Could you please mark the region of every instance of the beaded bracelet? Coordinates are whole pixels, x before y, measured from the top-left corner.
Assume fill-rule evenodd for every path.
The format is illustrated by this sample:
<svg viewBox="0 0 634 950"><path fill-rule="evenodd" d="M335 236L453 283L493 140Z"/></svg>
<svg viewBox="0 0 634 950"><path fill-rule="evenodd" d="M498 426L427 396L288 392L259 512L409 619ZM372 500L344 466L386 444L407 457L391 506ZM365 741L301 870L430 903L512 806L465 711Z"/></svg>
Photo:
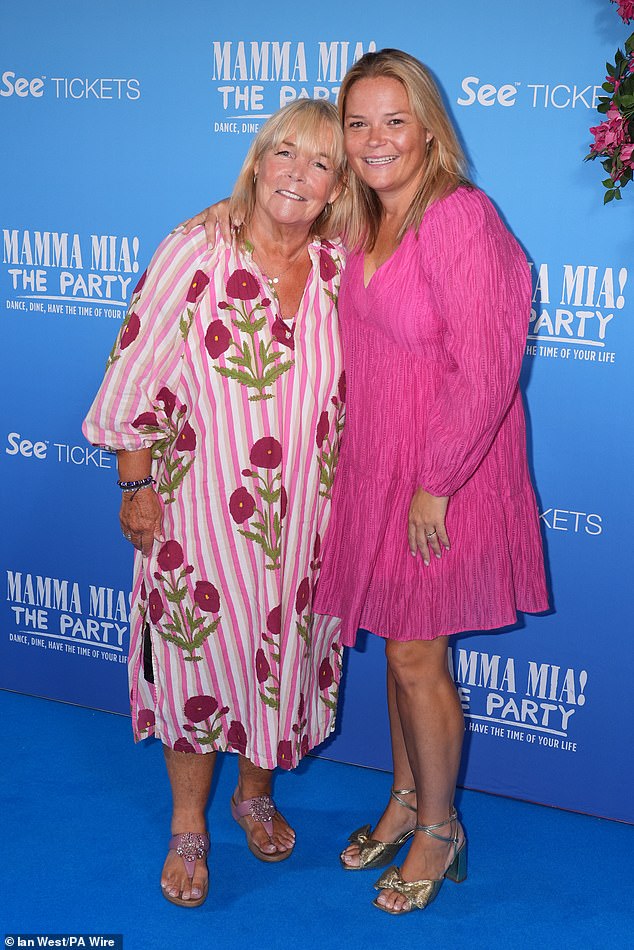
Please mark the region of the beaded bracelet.
<svg viewBox="0 0 634 950"><path fill-rule="evenodd" d="M152 475L149 475L143 479L128 481L118 480L117 484L124 493L131 492L135 492L156 483Z"/></svg>

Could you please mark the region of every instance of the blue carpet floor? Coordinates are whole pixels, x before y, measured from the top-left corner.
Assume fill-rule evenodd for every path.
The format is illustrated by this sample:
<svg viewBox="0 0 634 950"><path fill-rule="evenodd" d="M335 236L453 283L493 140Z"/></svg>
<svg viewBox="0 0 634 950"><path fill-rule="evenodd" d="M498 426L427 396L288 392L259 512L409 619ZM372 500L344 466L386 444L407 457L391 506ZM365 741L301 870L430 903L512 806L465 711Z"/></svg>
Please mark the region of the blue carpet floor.
<svg viewBox="0 0 634 950"><path fill-rule="evenodd" d="M242 832L230 818L228 804L236 779L236 758L223 755L217 768L209 817L212 839L210 897L200 910L181 910L165 901L157 884L169 834L170 803L160 744L150 741L134 747L126 718L0 691L2 768L0 798L3 881L0 890L0 938L13 933L120 933L125 950L196 950L208 947L219 950L296 948L322 950L424 947L587 950L634 948L631 858L634 830L629 826L467 791L459 792L458 802L470 842L469 878L459 886L447 881L430 909L394 919L372 907L374 872L349 874L339 870L337 854L351 830L378 816L389 792L389 775L309 757L295 773L279 775L275 790L278 803L297 831L297 846L291 859L278 865L264 865L248 853Z"/></svg>

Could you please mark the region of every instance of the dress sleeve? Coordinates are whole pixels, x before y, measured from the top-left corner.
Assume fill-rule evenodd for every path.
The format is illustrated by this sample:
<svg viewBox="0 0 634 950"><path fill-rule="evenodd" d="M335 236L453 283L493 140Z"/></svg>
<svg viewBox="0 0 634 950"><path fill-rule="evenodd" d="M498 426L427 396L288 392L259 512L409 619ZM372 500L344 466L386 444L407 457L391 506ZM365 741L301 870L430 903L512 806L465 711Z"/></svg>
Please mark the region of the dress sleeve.
<svg viewBox="0 0 634 950"><path fill-rule="evenodd" d="M447 215L438 207L428 235L432 258L430 277L443 327L446 368L432 408L423 451L420 484L429 493L439 496L452 495L471 477L487 453L516 393L527 334L531 295L530 271L522 250L503 224L492 205L481 192L468 192L452 201Z"/></svg>
<svg viewBox="0 0 634 950"><path fill-rule="evenodd" d="M186 235L180 232L169 235L160 245L134 291L123 325L107 361L104 379L81 428L88 441L109 451L144 449L164 438L169 432L181 370L186 333L199 296L210 281L203 268L210 255L200 228Z"/></svg>

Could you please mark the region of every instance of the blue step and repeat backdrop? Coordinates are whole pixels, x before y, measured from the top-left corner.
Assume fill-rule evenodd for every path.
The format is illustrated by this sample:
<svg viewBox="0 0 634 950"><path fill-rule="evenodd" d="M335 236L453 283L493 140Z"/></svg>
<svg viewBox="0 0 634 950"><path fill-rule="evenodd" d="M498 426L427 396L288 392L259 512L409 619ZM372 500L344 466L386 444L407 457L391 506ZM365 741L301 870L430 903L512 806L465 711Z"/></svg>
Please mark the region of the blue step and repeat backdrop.
<svg viewBox="0 0 634 950"><path fill-rule="evenodd" d="M553 611L499 635L457 637L450 654L468 722L461 782L466 786L627 821L634 821L632 607L632 438L634 329L632 264L634 191L604 208L599 164L584 164L605 64L629 32L608 0L535 0L531 3L407 0L389 7L363 0L315 8L280 0L272 6L245 0L239 8L201 0L22 0L4 3L0 14L1 232L0 282L3 527L1 556L0 687L116 712L127 713L126 653L132 552L120 536L114 458L84 443L80 430L130 294L159 240L181 220L229 190L253 134L268 114L300 95L335 100L344 71L363 51L388 46L405 48L432 67L466 146L476 182L491 195L531 260L536 290L522 377L529 421L529 446L547 552ZM340 727L322 754L344 761L389 769L382 644L368 635L348 657Z"/></svg>

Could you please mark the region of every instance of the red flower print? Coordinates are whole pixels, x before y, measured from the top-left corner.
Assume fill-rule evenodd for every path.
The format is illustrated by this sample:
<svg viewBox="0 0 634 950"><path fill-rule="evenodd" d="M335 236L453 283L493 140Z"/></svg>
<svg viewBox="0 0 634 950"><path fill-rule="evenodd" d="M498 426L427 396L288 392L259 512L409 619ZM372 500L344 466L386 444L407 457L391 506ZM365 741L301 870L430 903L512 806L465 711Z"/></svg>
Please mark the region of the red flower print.
<svg viewBox="0 0 634 950"><path fill-rule="evenodd" d="M120 343L120 349L123 350L127 348L137 337L140 329L140 321L138 315L135 313L131 313L127 323L122 333Z"/></svg>
<svg viewBox="0 0 634 950"><path fill-rule="evenodd" d="M316 442L317 446L320 450L328 433L329 427L329 422L328 413L325 411L321 413L317 426L316 433Z"/></svg>
<svg viewBox="0 0 634 950"><path fill-rule="evenodd" d="M150 619L153 624L157 624L160 620L164 612L164 608L161 596L159 590L155 588L150 594L148 598Z"/></svg>
<svg viewBox="0 0 634 950"><path fill-rule="evenodd" d="M211 717L218 707L218 703L216 699L210 696L204 695L200 695L189 698L184 705L184 712L186 717L192 722L200 722Z"/></svg>
<svg viewBox="0 0 634 950"><path fill-rule="evenodd" d="M226 291L228 296L244 300L249 300L253 299L259 295L260 291L259 283L254 276L244 269L238 269L230 275L226 285Z"/></svg>
<svg viewBox="0 0 634 950"><path fill-rule="evenodd" d="M139 595L141 600L145 600L147 597L147 592L145 582L146 581L142 580L140 588L140 593Z"/></svg>
<svg viewBox="0 0 634 950"><path fill-rule="evenodd" d="M163 546L159 552L157 558L157 562L162 571L172 571L176 570L182 566L184 559L183 551L181 545L176 540L168 540Z"/></svg>
<svg viewBox="0 0 634 950"><path fill-rule="evenodd" d="M193 746L187 739L183 737L176 741L173 747L174 751L188 753L194 753L195 751Z"/></svg>
<svg viewBox="0 0 634 950"><path fill-rule="evenodd" d="M309 750L309 740L307 735L304 735L301 740L300 751L301 755L304 756L308 754Z"/></svg>
<svg viewBox="0 0 634 950"><path fill-rule="evenodd" d="M255 659L256 671L256 676L259 684L265 682L270 673L270 667L263 650L258 648Z"/></svg>
<svg viewBox="0 0 634 950"><path fill-rule="evenodd" d="M209 581L198 581L195 586L194 593L194 601L202 611L214 613L218 612L220 608L220 600L218 591Z"/></svg>
<svg viewBox="0 0 634 950"><path fill-rule="evenodd" d="M320 276L323 281L330 281L337 273L337 267L331 256L322 248L320 251Z"/></svg>
<svg viewBox="0 0 634 950"><path fill-rule="evenodd" d="M283 740L279 742L277 752L277 763L279 767L287 770L291 769L292 747L290 740Z"/></svg>
<svg viewBox="0 0 634 950"><path fill-rule="evenodd" d="M259 439L253 446L250 453L250 461L253 466L270 469L274 469L280 465L282 458L282 449L280 443L274 438L269 436Z"/></svg>
<svg viewBox="0 0 634 950"><path fill-rule="evenodd" d="M229 745L241 754L245 756L246 750L247 738L244 726L239 721L232 721L227 734L227 740Z"/></svg>
<svg viewBox="0 0 634 950"><path fill-rule="evenodd" d="M177 449L181 451L193 451L196 447L197 442L196 433L188 422L185 422L179 434L175 444Z"/></svg>
<svg viewBox="0 0 634 950"><path fill-rule="evenodd" d="M284 487L285 486L281 486L280 493L280 518L283 519L286 513L288 504L288 499L286 491Z"/></svg>
<svg viewBox="0 0 634 950"><path fill-rule="evenodd" d="M298 589L296 597L296 610L300 615L307 605L309 600L310 592L310 587L308 578L306 577L301 582Z"/></svg>
<svg viewBox="0 0 634 950"><path fill-rule="evenodd" d="M284 321L277 315L272 327L272 335L276 341L294 351L294 327L288 327Z"/></svg>
<svg viewBox="0 0 634 950"><path fill-rule="evenodd" d="M229 507L230 512L233 519L236 523L240 524L248 520L253 515L255 508L255 501L246 488L240 487L233 492L230 498Z"/></svg>
<svg viewBox="0 0 634 950"><path fill-rule="evenodd" d="M156 397L156 401L163 403L165 413L167 417L171 418L176 402L176 396L166 387L162 387L159 391Z"/></svg>
<svg viewBox="0 0 634 950"><path fill-rule="evenodd" d="M278 636L281 631L281 605L278 605L269 612L266 623L268 632L274 636Z"/></svg>
<svg viewBox="0 0 634 950"><path fill-rule="evenodd" d="M194 303L199 299L209 282L209 278L205 273L198 269L194 275L194 276L186 297L187 302Z"/></svg>
<svg viewBox="0 0 634 950"><path fill-rule="evenodd" d="M324 690L329 689L333 682L333 672L329 661L326 657L322 662L319 668L318 677L319 689Z"/></svg>
<svg viewBox="0 0 634 950"><path fill-rule="evenodd" d="M346 380L345 371L341 373L338 383L338 390L340 401L345 404L346 394Z"/></svg>
<svg viewBox="0 0 634 950"><path fill-rule="evenodd" d="M232 334L222 321L216 320L211 323L208 328L205 337L205 346L209 355L212 359L216 359L227 350L232 340Z"/></svg>
<svg viewBox="0 0 634 950"><path fill-rule="evenodd" d="M317 559L320 553L321 543L320 535L317 532L315 539L313 550L313 559Z"/></svg>
<svg viewBox="0 0 634 950"><path fill-rule="evenodd" d="M304 716L305 704L305 698L303 693L300 693L299 703L297 716L298 722L301 722Z"/></svg>
<svg viewBox="0 0 634 950"><path fill-rule="evenodd" d="M148 709L141 709L138 714L137 719L137 731L146 731L155 725L155 715L153 711Z"/></svg>
<svg viewBox="0 0 634 950"><path fill-rule="evenodd" d="M262 299L261 303L263 307L267 307L271 305L271 300L267 297L266 297Z"/></svg>
<svg viewBox="0 0 634 950"><path fill-rule="evenodd" d="M132 422L132 427L139 429L143 426L151 426L158 427L158 422L156 413L148 411L141 414Z"/></svg>
<svg viewBox="0 0 634 950"><path fill-rule="evenodd" d="M146 280L147 275L147 271L148 270L144 271L139 280L133 291L133 295L139 292L143 287Z"/></svg>

